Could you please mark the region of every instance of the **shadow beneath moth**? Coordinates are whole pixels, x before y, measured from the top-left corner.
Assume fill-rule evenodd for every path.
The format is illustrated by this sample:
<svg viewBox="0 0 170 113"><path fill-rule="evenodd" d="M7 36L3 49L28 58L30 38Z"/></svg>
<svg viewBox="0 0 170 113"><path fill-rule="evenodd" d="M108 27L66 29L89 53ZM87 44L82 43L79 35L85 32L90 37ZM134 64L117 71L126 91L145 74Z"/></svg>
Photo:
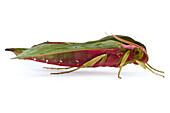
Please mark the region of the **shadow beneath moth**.
<svg viewBox="0 0 170 113"><path fill-rule="evenodd" d="M4 50L9 51L15 52L16 56L16 57L11 59L16 59L33 60L35 61L44 63L57 65L62 66L66 66L66 68L58 68L44 67L42 68L49 69L57 69L55 70L64 69L72 69L71 70L58 73L50 73L54 75L57 74L63 74L72 72L77 70L81 68L92 67L100 67L100 66L104 67L108 66L109 67L119 67L118 78L121 78L120 74L122 67L128 64L134 64L139 65L145 69L147 69L153 73L160 76L165 77L162 75L155 72L164 73L163 71L158 71L160 70L155 69L148 64L148 55L146 49L146 47L141 43L131 38L131 37L119 35L113 35L113 34L105 37L99 40L86 42L84 43L61 42L45 42L34 46L28 49L29 48L8 48Z"/></svg>

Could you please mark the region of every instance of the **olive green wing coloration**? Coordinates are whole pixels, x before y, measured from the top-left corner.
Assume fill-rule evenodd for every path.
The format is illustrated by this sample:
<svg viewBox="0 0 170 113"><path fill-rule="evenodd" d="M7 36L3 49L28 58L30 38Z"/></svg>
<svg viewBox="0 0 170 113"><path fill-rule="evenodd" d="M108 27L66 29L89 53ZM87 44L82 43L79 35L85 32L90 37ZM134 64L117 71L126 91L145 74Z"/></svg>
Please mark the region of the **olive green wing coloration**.
<svg viewBox="0 0 170 113"><path fill-rule="evenodd" d="M111 49L118 48L122 48L122 43L112 40L107 40L103 41L99 41L91 43L85 42L87 43L58 43L60 44L56 43L52 44L51 43L47 44L41 44L33 47L25 51L13 59L19 58L23 58L32 57L38 56L49 55L60 53L76 51L87 50L104 49Z"/></svg>
<svg viewBox="0 0 170 113"><path fill-rule="evenodd" d="M16 57L13 59L18 58L22 58L39 56L55 54L60 53L75 51L87 50L102 49L111 49L120 48L122 47L122 43L124 44L128 44L123 42L122 42L118 40L112 36L110 35L111 36L107 36L99 40L86 42L84 43L52 43L48 42L44 43L34 46L31 48L27 50L20 54ZM130 37L126 36L119 35L115 35L118 37L128 41L132 42L141 46L145 48L146 51L146 49L145 45L137 41L136 41Z"/></svg>
<svg viewBox="0 0 170 113"><path fill-rule="evenodd" d="M144 47L146 51L146 46L140 42L137 41L128 36L118 35L114 35L120 38L134 43L138 45L143 47L143 49ZM111 35L107 36L99 40L86 42L88 43L101 42L101 41L112 40L119 42L120 42L127 45L127 43L122 42L118 40Z"/></svg>

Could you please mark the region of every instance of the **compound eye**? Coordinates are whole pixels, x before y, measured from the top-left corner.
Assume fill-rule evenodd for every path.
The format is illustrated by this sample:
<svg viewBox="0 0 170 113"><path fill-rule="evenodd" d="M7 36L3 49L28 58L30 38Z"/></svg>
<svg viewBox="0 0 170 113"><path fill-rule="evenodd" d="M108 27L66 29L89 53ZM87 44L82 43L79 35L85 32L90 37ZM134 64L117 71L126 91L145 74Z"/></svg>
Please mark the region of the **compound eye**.
<svg viewBox="0 0 170 113"><path fill-rule="evenodd" d="M134 59L141 59L143 57L144 53L140 48L135 48L133 51L133 55Z"/></svg>
<svg viewBox="0 0 170 113"><path fill-rule="evenodd" d="M135 51L135 55L138 55L140 52L139 51Z"/></svg>

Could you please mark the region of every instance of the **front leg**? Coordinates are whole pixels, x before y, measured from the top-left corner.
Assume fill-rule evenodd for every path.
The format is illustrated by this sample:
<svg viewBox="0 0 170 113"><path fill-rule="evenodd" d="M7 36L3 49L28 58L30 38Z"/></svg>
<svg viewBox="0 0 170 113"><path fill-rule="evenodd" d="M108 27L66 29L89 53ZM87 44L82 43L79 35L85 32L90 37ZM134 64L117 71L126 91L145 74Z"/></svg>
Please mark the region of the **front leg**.
<svg viewBox="0 0 170 113"><path fill-rule="evenodd" d="M129 56L130 52L130 50L128 50L124 55L121 62L120 67L118 74L118 78L120 78L121 80L120 73L122 68L125 64Z"/></svg>

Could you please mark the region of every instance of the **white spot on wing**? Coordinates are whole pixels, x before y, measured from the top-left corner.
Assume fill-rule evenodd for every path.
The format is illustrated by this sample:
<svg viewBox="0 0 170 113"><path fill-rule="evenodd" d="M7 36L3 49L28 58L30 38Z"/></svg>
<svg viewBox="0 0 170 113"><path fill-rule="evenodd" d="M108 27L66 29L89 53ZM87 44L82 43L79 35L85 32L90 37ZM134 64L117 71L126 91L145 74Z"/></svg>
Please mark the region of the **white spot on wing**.
<svg viewBox="0 0 170 113"><path fill-rule="evenodd" d="M77 63L80 63L78 62L80 61L76 60Z"/></svg>
<svg viewBox="0 0 170 113"><path fill-rule="evenodd" d="M79 61L77 60L76 59L77 65L79 65Z"/></svg>
<svg viewBox="0 0 170 113"><path fill-rule="evenodd" d="M45 61L48 62L48 60Z"/></svg>

